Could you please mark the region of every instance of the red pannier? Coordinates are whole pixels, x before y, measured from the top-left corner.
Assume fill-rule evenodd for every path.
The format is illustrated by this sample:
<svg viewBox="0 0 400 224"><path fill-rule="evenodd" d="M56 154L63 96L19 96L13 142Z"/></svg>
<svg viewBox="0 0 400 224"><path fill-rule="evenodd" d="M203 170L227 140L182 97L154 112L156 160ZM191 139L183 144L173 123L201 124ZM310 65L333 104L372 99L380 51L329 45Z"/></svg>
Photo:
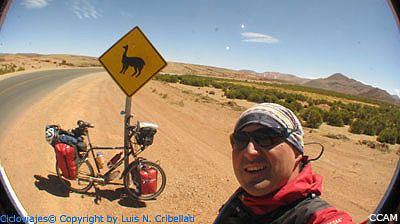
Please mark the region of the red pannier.
<svg viewBox="0 0 400 224"><path fill-rule="evenodd" d="M57 143L54 148L55 148L56 157L57 161L57 165L61 170L62 174L65 178L70 179L72 180L76 178L77 170L77 156L74 147L71 146L67 144L61 143Z"/></svg>
<svg viewBox="0 0 400 224"><path fill-rule="evenodd" d="M140 179L141 181L140 186L141 194L151 194L156 192L157 190L157 170L153 168L148 168L150 169L142 169L140 172Z"/></svg>

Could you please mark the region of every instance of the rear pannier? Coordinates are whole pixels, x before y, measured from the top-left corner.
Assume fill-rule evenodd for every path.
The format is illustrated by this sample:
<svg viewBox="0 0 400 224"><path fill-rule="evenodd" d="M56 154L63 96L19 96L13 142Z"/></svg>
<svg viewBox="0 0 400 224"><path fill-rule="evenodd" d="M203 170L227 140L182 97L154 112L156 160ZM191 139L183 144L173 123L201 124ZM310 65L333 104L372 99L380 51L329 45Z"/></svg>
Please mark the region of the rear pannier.
<svg viewBox="0 0 400 224"><path fill-rule="evenodd" d="M61 170L62 174L65 178L70 179L72 180L76 178L78 162L79 162L79 158L77 155L75 148L67 144L61 143L57 143L54 148L55 148L56 157L57 161L57 165Z"/></svg>

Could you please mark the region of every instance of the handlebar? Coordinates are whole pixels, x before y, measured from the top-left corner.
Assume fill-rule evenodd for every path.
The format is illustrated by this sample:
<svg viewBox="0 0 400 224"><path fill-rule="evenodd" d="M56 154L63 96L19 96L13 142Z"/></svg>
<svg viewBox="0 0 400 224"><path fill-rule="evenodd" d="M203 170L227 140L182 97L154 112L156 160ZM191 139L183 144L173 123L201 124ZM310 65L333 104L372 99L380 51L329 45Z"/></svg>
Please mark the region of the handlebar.
<svg viewBox="0 0 400 224"><path fill-rule="evenodd" d="M89 128L93 128L95 127L94 124L89 123L82 120L78 120L77 123L77 125L80 126L78 127L82 129Z"/></svg>

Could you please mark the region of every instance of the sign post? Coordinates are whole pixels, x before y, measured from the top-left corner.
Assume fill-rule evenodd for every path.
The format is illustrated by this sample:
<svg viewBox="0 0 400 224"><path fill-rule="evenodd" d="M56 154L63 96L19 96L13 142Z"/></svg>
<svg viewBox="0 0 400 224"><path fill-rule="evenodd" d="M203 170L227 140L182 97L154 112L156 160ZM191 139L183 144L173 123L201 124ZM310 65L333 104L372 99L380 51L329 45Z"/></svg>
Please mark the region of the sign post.
<svg viewBox="0 0 400 224"><path fill-rule="evenodd" d="M130 141L129 138L129 131L128 129L130 125L131 111L131 97L126 96L125 112L124 123L124 155L127 155L129 152ZM127 157L124 162L124 169L126 169L128 167L129 163L129 158Z"/></svg>
<svg viewBox="0 0 400 224"><path fill-rule="evenodd" d="M126 99L124 125L124 155L128 155L129 151L130 142L129 135L129 130L131 114L131 97L168 64L166 62L158 52L140 29L140 28L136 26L99 57L100 62L112 78L126 95ZM129 165L129 160L125 159L125 168Z"/></svg>

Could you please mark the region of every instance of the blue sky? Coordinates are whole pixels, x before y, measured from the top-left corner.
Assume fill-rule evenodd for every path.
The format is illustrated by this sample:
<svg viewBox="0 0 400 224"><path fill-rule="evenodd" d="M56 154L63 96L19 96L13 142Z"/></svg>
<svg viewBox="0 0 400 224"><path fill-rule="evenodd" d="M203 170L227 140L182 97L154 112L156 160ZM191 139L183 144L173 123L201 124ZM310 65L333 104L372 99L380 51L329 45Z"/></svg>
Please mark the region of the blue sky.
<svg viewBox="0 0 400 224"><path fill-rule="evenodd" d="M306 78L324 78L338 72L361 82L386 90L390 93L400 95L400 31L388 2L383 0L338 0L332 1L310 0L297 1L293 0L274 1L270 0L249 1L227 0L79 0L14 0L10 8L0 33L0 53L76 54L98 57L135 26L139 26L166 61L200 64L233 69L247 69L259 72L276 72L287 73Z"/></svg>

